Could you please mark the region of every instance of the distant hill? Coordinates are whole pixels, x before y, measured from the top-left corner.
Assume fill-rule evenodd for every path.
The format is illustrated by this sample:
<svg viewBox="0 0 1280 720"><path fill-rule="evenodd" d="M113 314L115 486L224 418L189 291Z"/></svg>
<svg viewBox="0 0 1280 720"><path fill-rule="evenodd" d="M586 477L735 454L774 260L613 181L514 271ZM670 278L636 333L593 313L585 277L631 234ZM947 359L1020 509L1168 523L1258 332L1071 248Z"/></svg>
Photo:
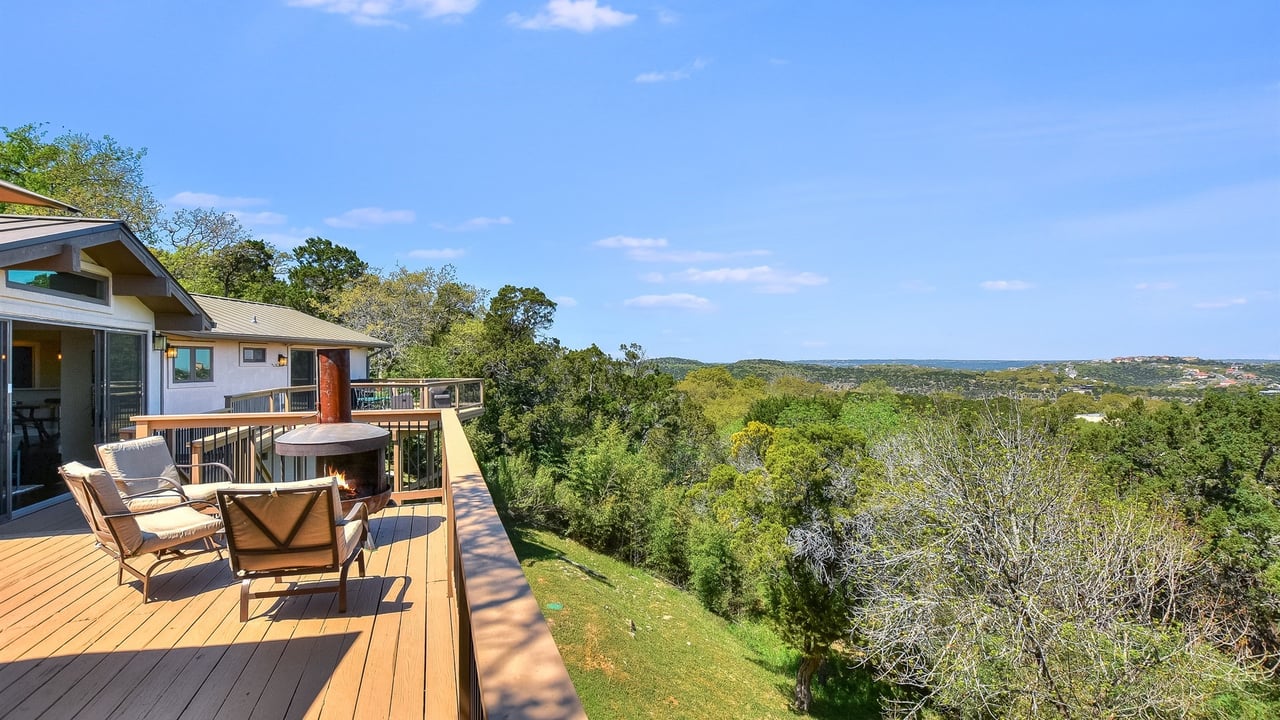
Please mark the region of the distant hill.
<svg viewBox="0 0 1280 720"><path fill-rule="evenodd" d="M1145 391L1154 395L1174 397L1196 396L1206 388L1240 385L1280 388L1280 362L1215 360L1189 357L1146 356L1105 360L1057 361L950 360L941 359L835 360L792 362L764 359L748 359L725 364L705 363L692 359L665 357L651 361L661 370L681 379L692 370L720 365L737 379L753 376L769 379L791 375L839 389L850 389L878 379L901 393L922 394L953 392L974 398L1009 393L1057 393L1075 390L1096 393L1112 391Z"/></svg>

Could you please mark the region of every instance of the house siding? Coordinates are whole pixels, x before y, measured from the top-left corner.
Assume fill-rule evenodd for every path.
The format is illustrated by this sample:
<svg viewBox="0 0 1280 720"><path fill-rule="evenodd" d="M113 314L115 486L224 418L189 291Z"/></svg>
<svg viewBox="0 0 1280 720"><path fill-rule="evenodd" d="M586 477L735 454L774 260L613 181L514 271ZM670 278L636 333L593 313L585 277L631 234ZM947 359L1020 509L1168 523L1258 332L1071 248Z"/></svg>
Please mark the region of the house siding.
<svg viewBox="0 0 1280 720"><path fill-rule="evenodd" d="M163 361L164 414L184 414L216 411L225 407L225 396L255 392L270 388L288 387L290 382L289 367L276 365L277 355L288 357L291 349L307 349L313 346L283 344L278 342L232 339L223 340L187 339L170 335L168 344L179 347L213 347L213 381L199 383L173 382L172 361ZM364 348L351 348L351 376L358 378L367 376L367 362L368 350ZM241 362L241 347L266 347L267 364L248 364Z"/></svg>

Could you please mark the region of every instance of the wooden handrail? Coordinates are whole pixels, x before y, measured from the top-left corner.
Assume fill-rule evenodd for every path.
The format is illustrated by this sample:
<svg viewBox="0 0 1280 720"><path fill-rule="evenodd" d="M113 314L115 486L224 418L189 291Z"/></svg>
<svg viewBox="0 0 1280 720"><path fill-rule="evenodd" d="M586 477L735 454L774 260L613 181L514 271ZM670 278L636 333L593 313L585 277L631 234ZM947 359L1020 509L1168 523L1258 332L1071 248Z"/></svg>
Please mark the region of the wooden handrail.
<svg viewBox="0 0 1280 720"><path fill-rule="evenodd" d="M453 569L458 612L460 693L464 717L521 718L529 720L587 718L583 707L513 549L455 411L446 409L441 415L446 473L446 497L452 501L448 514L449 536L456 553ZM476 686L468 687L473 678Z"/></svg>

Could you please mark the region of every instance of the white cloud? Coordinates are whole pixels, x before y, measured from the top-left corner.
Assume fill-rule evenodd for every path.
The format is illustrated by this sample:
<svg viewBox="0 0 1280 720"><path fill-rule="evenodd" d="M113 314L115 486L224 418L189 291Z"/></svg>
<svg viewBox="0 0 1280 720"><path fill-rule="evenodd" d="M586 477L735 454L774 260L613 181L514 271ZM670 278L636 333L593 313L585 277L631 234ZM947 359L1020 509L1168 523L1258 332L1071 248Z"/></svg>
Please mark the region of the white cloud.
<svg viewBox="0 0 1280 720"><path fill-rule="evenodd" d="M388 210L380 208L371 207L352 209L339 216L327 218L323 221L329 226L339 228L356 228L389 224L408 224L415 221L415 213L410 210Z"/></svg>
<svg viewBox="0 0 1280 720"><path fill-rule="evenodd" d="M766 250L754 250L727 252L689 251L672 251L660 252L647 248L635 248L627 252L628 257L636 261L649 262L662 262L688 264L723 261L741 257L763 256L771 254Z"/></svg>
<svg viewBox="0 0 1280 720"><path fill-rule="evenodd" d="M507 17L508 23L523 29L540 30L567 29L582 33L588 33L600 29L624 26L634 21L637 16L616 10L608 6L599 6L597 0L549 0L544 9L535 15L528 17L512 12Z"/></svg>
<svg viewBox="0 0 1280 720"><path fill-rule="evenodd" d="M1175 283L1166 281L1162 281L1158 282L1142 282L1135 285L1135 289L1141 291L1159 291L1175 289L1176 285Z"/></svg>
<svg viewBox="0 0 1280 720"><path fill-rule="evenodd" d="M287 216L279 213L269 211L251 212L239 210L231 210L230 213L232 215L243 224L249 226L257 226L266 225L270 226L279 225L284 225L287 221Z"/></svg>
<svg viewBox="0 0 1280 720"><path fill-rule="evenodd" d="M329 13L345 15L355 24L367 26L387 26L405 28L405 24L394 18L401 14L416 14L424 18L456 19L473 11L478 4L478 0L288 0L288 5L319 10Z"/></svg>
<svg viewBox="0 0 1280 720"><path fill-rule="evenodd" d="M182 191L170 198L169 203L183 207L208 207L226 209L250 207L265 205L268 201L262 198L231 196L223 196L211 193L187 191Z"/></svg>
<svg viewBox="0 0 1280 720"><path fill-rule="evenodd" d="M664 277L662 273L658 272L649 272L641 275L639 277L642 281L652 283L660 283L664 282Z"/></svg>
<svg viewBox="0 0 1280 720"><path fill-rule="evenodd" d="M642 238L616 235L599 240L594 243L596 246L610 248L643 248L666 247L668 241L664 238Z"/></svg>
<svg viewBox="0 0 1280 720"><path fill-rule="evenodd" d="M418 249L410 251L406 254L409 258L430 260L443 259L452 259L464 256L466 250L457 248L439 248L437 249Z"/></svg>
<svg viewBox="0 0 1280 720"><path fill-rule="evenodd" d="M676 81L688 79L692 74L705 68L708 63L700 57L677 70L665 71L656 71L643 73L635 77L635 83L647 84Z"/></svg>
<svg viewBox="0 0 1280 720"><path fill-rule="evenodd" d="M577 300L570 296L558 296L551 299L560 307L574 307L579 304Z"/></svg>
<svg viewBox="0 0 1280 720"><path fill-rule="evenodd" d="M508 225L513 224L512 218L505 216L495 218L482 216L469 219L455 225L450 225L443 223L433 223L432 227L438 230L449 232L468 232L486 229L495 225Z"/></svg>
<svg viewBox="0 0 1280 720"><path fill-rule="evenodd" d="M1223 300L1195 303L1194 307L1198 309L1222 309L1247 304L1247 299L1242 297L1236 297Z"/></svg>
<svg viewBox="0 0 1280 720"><path fill-rule="evenodd" d="M778 270L768 266L757 266L748 268L723 268L711 270L689 269L669 276L673 280L682 280L695 283L743 283L755 285L760 292L775 293L793 293L802 287L822 285L828 282L828 278L811 272L791 272Z"/></svg>
<svg viewBox="0 0 1280 720"><path fill-rule="evenodd" d="M752 250L725 252L666 250L669 242L664 238L646 238L617 235L598 240L593 245L600 247L625 249L627 258L642 262L660 262L692 264L727 260L735 258L770 255L768 250Z"/></svg>
<svg viewBox="0 0 1280 720"><path fill-rule="evenodd" d="M983 289L994 291L1019 291L1031 289L1034 286L1028 282L1020 280L991 280L980 283Z"/></svg>
<svg viewBox="0 0 1280 720"><path fill-rule="evenodd" d="M664 295L643 295L625 300L624 305L628 307L651 308L674 308L704 311L713 309L713 305L708 299L688 293L675 293Z"/></svg>

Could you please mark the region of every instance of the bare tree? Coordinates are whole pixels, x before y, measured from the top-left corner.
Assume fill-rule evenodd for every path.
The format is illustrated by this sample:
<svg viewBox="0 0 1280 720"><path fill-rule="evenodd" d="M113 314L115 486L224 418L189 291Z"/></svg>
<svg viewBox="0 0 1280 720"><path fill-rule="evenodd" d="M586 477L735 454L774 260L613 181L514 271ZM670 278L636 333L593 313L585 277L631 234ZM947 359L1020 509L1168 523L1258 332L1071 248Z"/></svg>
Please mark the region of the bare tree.
<svg viewBox="0 0 1280 720"><path fill-rule="evenodd" d="M1196 594L1200 570L1197 539L1169 513L1094 499L1088 479L1071 464L1065 445L1021 416L1015 405L991 406L978 418L945 417L918 430L910 440L881 451L890 477L863 509L858 531L833 540L843 560L837 583L856 584L864 600L852 607L852 638L884 679L921 691L917 699L887 707L894 715L915 716L927 705L958 717L1147 717L1199 715L1222 693L1243 691L1253 675L1205 642L1213 624L1204 599ZM811 534L795 545L814 558L824 554L823 539Z"/></svg>

